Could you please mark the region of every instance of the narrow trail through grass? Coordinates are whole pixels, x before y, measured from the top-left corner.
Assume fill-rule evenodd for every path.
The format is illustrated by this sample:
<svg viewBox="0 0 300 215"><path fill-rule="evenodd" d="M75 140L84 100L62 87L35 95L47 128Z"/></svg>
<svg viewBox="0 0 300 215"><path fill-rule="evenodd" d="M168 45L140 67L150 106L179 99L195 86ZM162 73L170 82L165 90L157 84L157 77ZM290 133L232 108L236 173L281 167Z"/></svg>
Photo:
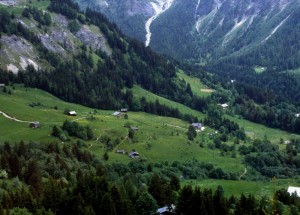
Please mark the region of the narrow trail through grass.
<svg viewBox="0 0 300 215"><path fill-rule="evenodd" d="M12 117L5 113L1 111L0 110L0 114L1 114L5 117L9 119L13 120L17 122L26 123L30 123L33 121L26 121L17 119L14 117Z"/></svg>
<svg viewBox="0 0 300 215"><path fill-rule="evenodd" d="M240 181L241 179L241 178L245 176L247 173L247 168L245 168L244 172L239 178Z"/></svg>

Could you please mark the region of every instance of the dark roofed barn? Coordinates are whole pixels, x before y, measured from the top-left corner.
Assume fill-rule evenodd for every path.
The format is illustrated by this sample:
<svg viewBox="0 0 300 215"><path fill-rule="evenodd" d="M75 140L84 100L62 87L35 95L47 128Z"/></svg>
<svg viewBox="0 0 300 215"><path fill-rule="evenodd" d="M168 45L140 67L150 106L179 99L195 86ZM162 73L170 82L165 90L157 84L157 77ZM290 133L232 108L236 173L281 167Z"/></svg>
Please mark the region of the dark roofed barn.
<svg viewBox="0 0 300 215"><path fill-rule="evenodd" d="M130 129L134 131L138 131L139 129L139 128L134 126L130 126Z"/></svg>
<svg viewBox="0 0 300 215"><path fill-rule="evenodd" d="M31 127L29 128L36 128L40 127L40 122L36 121L35 122L31 122L29 126Z"/></svg>
<svg viewBox="0 0 300 215"><path fill-rule="evenodd" d="M201 123L192 123L191 125L196 129L201 129L202 125Z"/></svg>
<svg viewBox="0 0 300 215"><path fill-rule="evenodd" d="M139 157L139 153L135 151L133 151L129 153L128 156L132 158L136 158Z"/></svg>

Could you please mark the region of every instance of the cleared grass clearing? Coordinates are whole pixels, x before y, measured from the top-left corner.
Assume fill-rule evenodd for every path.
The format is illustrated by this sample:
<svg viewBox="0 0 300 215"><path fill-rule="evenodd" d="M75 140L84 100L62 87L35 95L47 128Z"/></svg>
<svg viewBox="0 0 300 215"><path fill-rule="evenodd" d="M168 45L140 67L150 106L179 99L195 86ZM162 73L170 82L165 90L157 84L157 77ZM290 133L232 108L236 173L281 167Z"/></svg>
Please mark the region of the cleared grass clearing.
<svg viewBox="0 0 300 215"><path fill-rule="evenodd" d="M5 118L1 113L0 118L1 125L0 134L0 141L16 141L23 140L28 141L32 140L37 141L42 141L55 140L53 137L49 136L52 130L52 125L61 125L66 119L71 120L75 118L63 114L63 110L67 108L75 110L78 114L77 118L85 116L93 110L79 105L63 102L63 101L45 92L40 90L15 86L15 90L13 90L11 95L2 92L2 88L0 94L0 111L18 119L26 121L38 121L41 123L41 127L37 129L33 129L29 128L29 123L24 123L16 122L10 119ZM37 104L40 103L40 106L30 107L33 102ZM57 109L54 108L56 105Z"/></svg>
<svg viewBox="0 0 300 215"><path fill-rule="evenodd" d="M34 5L34 7L35 7L42 10L46 10L50 4L50 1L48 0L31 0L30 2L25 0L18 0L16 5L12 6L8 6L6 5L0 4L0 9L2 8L6 10L11 13L14 13L16 15L21 15L25 7L25 6L29 6Z"/></svg>
<svg viewBox="0 0 300 215"><path fill-rule="evenodd" d="M288 132L277 129L270 128L263 125L254 123L236 116L235 117L227 116L227 118L238 123L239 125L245 129L247 135L253 139L262 139L266 136L272 143L279 144L281 138L284 140L289 140L293 138L300 138L300 135L289 133ZM286 146L282 144L280 146L285 148Z"/></svg>
<svg viewBox="0 0 300 215"><path fill-rule="evenodd" d="M295 180L291 179L287 179L277 180L274 183L272 180L265 182L240 181L224 180L216 180L209 179L200 181L194 180L182 180L181 183L183 185L190 185L194 187L198 186L203 189L208 188L212 188L210 189L216 190L219 185L223 186L225 196L229 197L232 195L239 197L243 192L246 196L250 194L254 196L259 199L264 196L271 198L274 194L274 189L278 190L281 189L286 189L290 186L300 186L300 183Z"/></svg>
<svg viewBox="0 0 300 215"><path fill-rule="evenodd" d="M169 118L159 117L154 116L150 118L148 114L140 113L136 114L134 113L129 115L131 121L137 123L133 125L140 127L138 131L135 134L135 139L137 142L127 139L122 142L117 148L126 150L128 152L134 149L140 153L141 157L149 161L161 162L166 161L170 163L174 161L185 161L193 159L211 163L226 170L243 172L243 167L239 158L234 159L232 158L220 156L220 152L217 150L212 150L205 148L201 148L199 144L188 142L186 132L181 129L170 127L163 124L166 122L170 123ZM112 159L114 161L124 162L124 156L127 157L127 155L122 155L112 152L108 154ZM187 126L186 122L170 118L172 123L182 126ZM125 159L129 162L131 160Z"/></svg>
<svg viewBox="0 0 300 215"><path fill-rule="evenodd" d="M266 67L259 66L255 66L254 69L257 74L263 73L266 69Z"/></svg>
<svg viewBox="0 0 300 215"><path fill-rule="evenodd" d="M145 90L139 86L135 85L132 89L134 95L140 98L144 96L147 100L148 101L154 102L157 100L162 104L163 104L169 107L176 108L182 113L185 114L191 114L194 116L195 116L200 119L203 119L205 115L202 113L198 111L192 109L186 106L181 104L167 99L156 95L146 90Z"/></svg>
<svg viewBox="0 0 300 215"><path fill-rule="evenodd" d="M212 89L210 89L205 85L197 78L195 77L191 77L187 75L181 70L178 73L177 71L177 76L181 79L185 80L186 83L189 83L194 94L201 97L205 97L210 95L210 94L215 91Z"/></svg>

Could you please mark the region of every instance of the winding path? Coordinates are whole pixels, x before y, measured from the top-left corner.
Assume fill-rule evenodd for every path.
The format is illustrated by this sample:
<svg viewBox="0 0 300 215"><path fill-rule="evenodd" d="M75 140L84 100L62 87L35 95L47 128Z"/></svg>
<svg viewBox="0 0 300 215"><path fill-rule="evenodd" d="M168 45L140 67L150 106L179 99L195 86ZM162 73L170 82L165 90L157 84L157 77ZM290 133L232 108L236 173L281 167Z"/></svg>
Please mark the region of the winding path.
<svg viewBox="0 0 300 215"><path fill-rule="evenodd" d="M76 121L86 118L88 117L86 116L85 116L72 120L73 122Z"/></svg>
<svg viewBox="0 0 300 215"><path fill-rule="evenodd" d="M169 124L165 123L161 124L164 126L167 126L176 128L183 129L187 131L188 129L185 128L180 126Z"/></svg>
<svg viewBox="0 0 300 215"><path fill-rule="evenodd" d="M245 167L244 172L239 178L239 180L247 174L247 167L246 169Z"/></svg>
<svg viewBox="0 0 300 215"><path fill-rule="evenodd" d="M27 123L31 123L33 121L26 121L17 119L14 117L12 117L8 115L1 111L0 110L0 114L1 114L5 117L9 119L13 120L17 122Z"/></svg>

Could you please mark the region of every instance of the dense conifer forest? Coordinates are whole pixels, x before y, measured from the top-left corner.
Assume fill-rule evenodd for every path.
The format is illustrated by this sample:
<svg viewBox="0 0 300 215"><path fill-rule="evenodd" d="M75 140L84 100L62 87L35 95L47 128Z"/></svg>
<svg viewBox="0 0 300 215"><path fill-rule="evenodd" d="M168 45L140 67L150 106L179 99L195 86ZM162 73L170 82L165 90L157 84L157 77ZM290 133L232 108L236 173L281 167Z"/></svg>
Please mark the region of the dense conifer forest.
<svg viewBox="0 0 300 215"><path fill-rule="evenodd" d="M0 160L1 170L0 175L3 180L0 186L2 191L0 209L0 214L109 214L113 215L136 214L150 215L156 213L157 208L176 203L176 214L183 214L258 214L282 214L284 208L288 207L291 214L299 214L299 197L291 196L284 190L276 191L272 200L267 201L267 197L257 198L253 196L243 194L239 197L225 197L221 186L215 191L207 189L194 188L188 185L181 188L179 180L175 174L166 174L166 169L158 164L149 164L137 161L133 161L128 165L117 163L110 165L103 163L88 152L78 143L73 145L52 143L46 145L42 145L32 142L28 144L22 142L12 145L7 142L1 145L1 156ZM199 167L209 170L211 177L221 176L219 171L209 164L199 163ZM174 163L171 168L186 168L187 164ZM189 167L195 168L196 163Z"/></svg>

